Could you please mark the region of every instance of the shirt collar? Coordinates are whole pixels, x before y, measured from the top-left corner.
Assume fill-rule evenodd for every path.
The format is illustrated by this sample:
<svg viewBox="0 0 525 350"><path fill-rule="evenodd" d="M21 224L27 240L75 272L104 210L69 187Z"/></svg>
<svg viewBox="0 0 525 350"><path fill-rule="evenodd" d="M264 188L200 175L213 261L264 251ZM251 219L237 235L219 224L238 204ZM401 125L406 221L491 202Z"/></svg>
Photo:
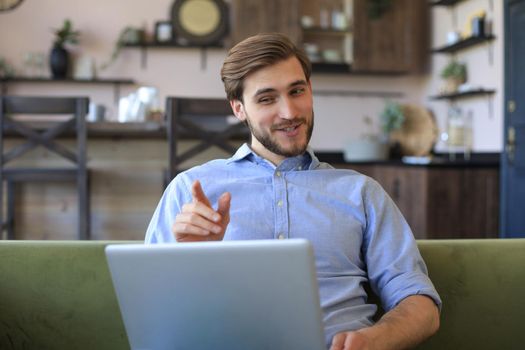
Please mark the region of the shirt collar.
<svg viewBox="0 0 525 350"><path fill-rule="evenodd" d="M278 168L283 171L292 170L312 170L318 167L320 163L310 146L308 146L304 154L294 157L287 158L280 164ZM262 158L252 151L248 144L244 143L231 158L227 160L227 163L243 161L244 159L259 164L263 163L270 164L275 168L272 163L263 158Z"/></svg>

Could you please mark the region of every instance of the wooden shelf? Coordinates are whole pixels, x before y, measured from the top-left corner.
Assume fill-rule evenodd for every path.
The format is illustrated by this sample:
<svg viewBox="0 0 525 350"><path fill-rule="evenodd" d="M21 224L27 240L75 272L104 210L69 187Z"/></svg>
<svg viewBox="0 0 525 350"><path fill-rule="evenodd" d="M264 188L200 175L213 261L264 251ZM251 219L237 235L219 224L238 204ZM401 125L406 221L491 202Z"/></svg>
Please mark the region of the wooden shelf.
<svg viewBox="0 0 525 350"><path fill-rule="evenodd" d="M462 0L437 0L439 1L434 1L429 4L432 6L444 6L448 7L456 5L458 3L464 1Z"/></svg>
<svg viewBox="0 0 525 350"><path fill-rule="evenodd" d="M312 62L312 74L329 74L338 73L352 75L375 76L399 76L407 74L407 72L382 72L374 71L354 70L350 64L346 63L339 63L317 62Z"/></svg>
<svg viewBox="0 0 525 350"><path fill-rule="evenodd" d="M349 30L342 30L318 27L311 27L307 28L303 28L303 34L308 35L320 35L339 36L343 36L348 35L353 33Z"/></svg>
<svg viewBox="0 0 525 350"><path fill-rule="evenodd" d="M17 82L43 83L69 83L92 84L115 84L130 85L135 84L134 80L130 79L76 79L72 78L60 79L47 78L27 77L18 77L8 77L0 78L0 81L4 83Z"/></svg>
<svg viewBox="0 0 525 350"><path fill-rule="evenodd" d="M201 49L201 69L204 70L207 65L207 57L206 50L210 48L213 49L224 49L224 45L183 45L173 42L164 43L150 42L142 42L144 43L130 44L124 44L123 48L136 48L141 50L141 67L146 70L147 66L147 53L148 49L158 49L156 48L165 49L167 48L172 49Z"/></svg>
<svg viewBox="0 0 525 350"><path fill-rule="evenodd" d="M450 45L448 45L438 48L432 50L433 53L454 53L460 50L468 48L482 43L491 41L495 39L495 35L487 35L485 36L475 36L464 39Z"/></svg>
<svg viewBox="0 0 525 350"><path fill-rule="evenodd" d="M140 48L144 49L149 48L195 48L201 49L212 48L225 48L221 45L180 45L182 44L168 42L168 43L146 42L142 43L132 44L123 44L125 45L122 47L128 48Z"/></svg>
<svg viewBox="0 0 525 350"><path fill-rule="evenodd" d="M315 73L346 73L350 74L351 72L351 67L349 64L343 63L336 63L318 62L314 62L316 63L312 63L312 72Z"/></svg>
<svg viewBox="0 0 525 350"><path fill-rule="evenodd" d="M472 90L461 92L442 94L429 97L433 100L454 100L458 99L478 96L485 95L491 95L497 92L493 89L475 89L477 90Z"/></svg>
<svg viewBox="0 0 525 350"><path fill-rule="evenodd" d="M63 84L92 84L113 85L114 89L114 100L117 104L120 97L120 85L134 85L135 81L131 79L114 79L110 78L94 79L76 79L72 78L58 79L39 77L24 77L14 76L12 77L6 77L0 78L1 91L1 95L7 95L7 85L11 83L40 83Z"/></svg>

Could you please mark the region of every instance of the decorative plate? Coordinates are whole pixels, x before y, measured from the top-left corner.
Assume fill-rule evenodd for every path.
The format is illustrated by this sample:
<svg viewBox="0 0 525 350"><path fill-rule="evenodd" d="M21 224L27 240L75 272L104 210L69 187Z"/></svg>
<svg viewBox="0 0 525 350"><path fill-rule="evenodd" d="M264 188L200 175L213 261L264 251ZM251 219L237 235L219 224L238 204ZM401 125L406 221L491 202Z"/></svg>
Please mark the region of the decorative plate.
<svg viewBox="0 0 525 350"><path fill-rule="evenodd" d="M390 140L399 143L402 155L409 156L425 156L429 155L437 139L438 133L438 129L434 118L430 111L423 107L417 105L405 104L400 106L406 119L400 129L393 131L390 135Z"/></svg>
<svg viewBox="0 0 525 350"><path fill-rule="evenodd" d="M24 0L0 0L0 12L2 11L6 11L11 10L18 6Z"/></svg>
<svg viewBox="0 0 525 350"><path fill-rule="evenodd" d="M171 17L174 35L178 41L188 45L198 45L203 46L219 44L227 33L228 25L228 8L224 1L220 0L175 0L172 6L171 13Z"/></svg>

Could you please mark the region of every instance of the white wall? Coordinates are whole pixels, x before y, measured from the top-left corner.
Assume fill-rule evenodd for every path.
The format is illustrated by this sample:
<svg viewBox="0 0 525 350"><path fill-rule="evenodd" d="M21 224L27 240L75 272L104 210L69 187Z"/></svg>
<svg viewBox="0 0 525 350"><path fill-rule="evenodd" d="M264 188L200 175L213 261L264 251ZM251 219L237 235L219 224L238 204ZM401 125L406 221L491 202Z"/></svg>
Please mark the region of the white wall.
<svg viewBox="0 0 525 350"><path fill-rule="evenodd" d="M94 0L89 2L77 0L44 0L34 1L26 0L14 11L0 14L0 54L21 71L24 54L28 52L49 52L53 37L51 29L60 26L65 17L70 18L82 34L81 43L74 51L77 56L85 55L93 57L99 65L108 58L121 29L127 26L145 26L151 34L155 21L168 19L172 0L143 1L115 0L110 1ZM161 101L168 95L215 97L224 97L224 91L218 75L226 51L221 49L208 50L206 70L201 69L201 52L197 49L152 49L148 52L146 69L141 68L141 52L136 49L125 49L113 65L98 75L103 78L133 78L140 85L150 85L159 88ZM502 2L495 1L496 8L493 14L495 33L498 38L494 43L494 63L491 67L487 62L487 50L482 48L471 49L460 55L469 63L469 75L473 84L496 88L498 92L493 99L493 116L488 116L486 100L469 100L464 103L466 107L475 111L474 151L497 151L501 150L502 118ZM315 96L316 128L312 141L314 149L329 151L341 151L347 141L364 133L363 116L368 115L376 119L383 106L384 99L379 97L367 97ZM331 90L385 92L401 93L404 97L396 100L403 102L421 103L432 108L436 113L440 126L444 127L446 119L446 102L430 102L426 96L437 93L441 81L437 77L441 68L446 62L445 57L432 56L432 76L386 77L370 77L339 75L315 75L313 79L314 91ZM106 104L114 115L116 111L113 99L112 86L83 85L41 85L24 83L11 85L8 92L16 94L87 94L96 102ZM445 42L446 33L451 27L451 15L448 10L433 8L433 47ZM458 18L461 23L467 14L479 8L488 8L489 0L469 0L458 5ZM122 95L133 92L138 86L122 87Z"/></svg>

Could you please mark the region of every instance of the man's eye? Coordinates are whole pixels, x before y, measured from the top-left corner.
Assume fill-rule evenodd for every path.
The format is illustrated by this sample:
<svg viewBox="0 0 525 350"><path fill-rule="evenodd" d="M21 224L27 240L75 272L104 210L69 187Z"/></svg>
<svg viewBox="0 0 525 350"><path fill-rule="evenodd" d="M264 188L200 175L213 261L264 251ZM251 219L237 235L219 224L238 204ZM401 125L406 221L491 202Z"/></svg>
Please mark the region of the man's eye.
<svg viewBox="0 0 525 350"><path fill-rule="evenodd" d="M258 102L262 104L267 104L272 103L275 99L272 97L262 97L264 98L260 98Z"/></svg>
<svg viewBox="0 0 525 350"><path fill-rule="evenodd" d="M305 88L296 88L295 90L294 88L291 92L292 95L300 95L304 93L305 92Z"/></svg>

